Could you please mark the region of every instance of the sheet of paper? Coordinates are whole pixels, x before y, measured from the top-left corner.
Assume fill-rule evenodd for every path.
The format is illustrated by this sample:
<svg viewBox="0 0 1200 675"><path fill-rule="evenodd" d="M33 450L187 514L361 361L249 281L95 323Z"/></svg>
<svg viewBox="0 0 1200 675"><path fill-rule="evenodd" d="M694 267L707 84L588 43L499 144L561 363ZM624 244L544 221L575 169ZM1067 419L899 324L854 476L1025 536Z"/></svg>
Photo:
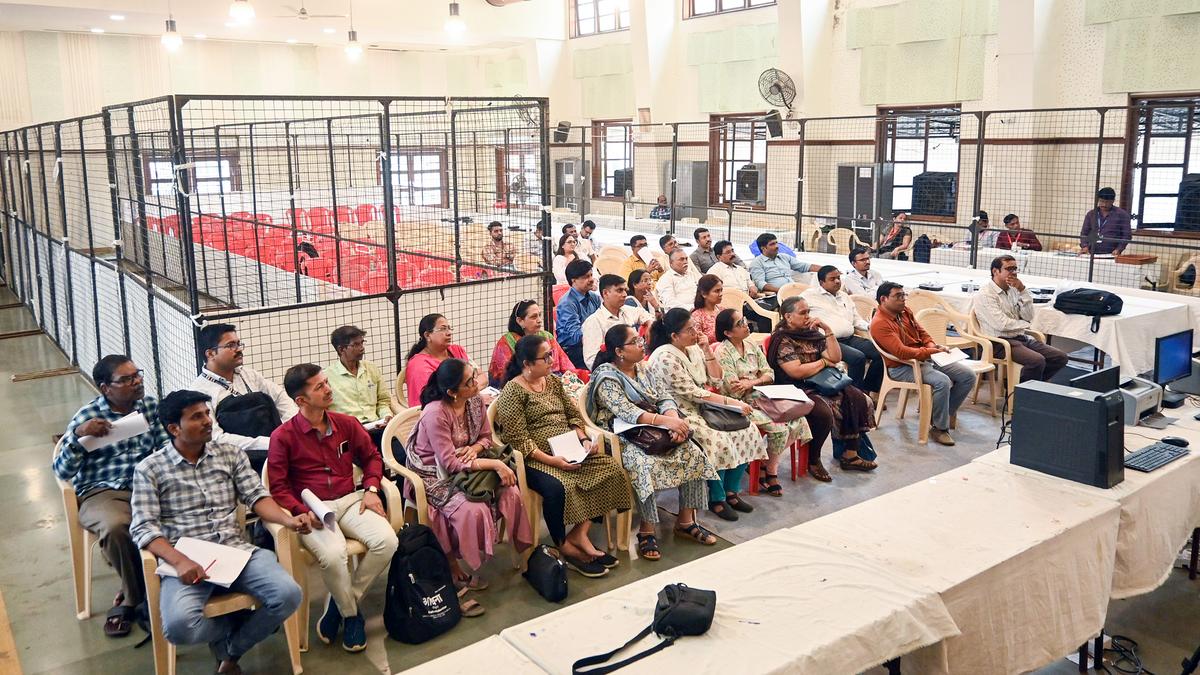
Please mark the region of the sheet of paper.
<svg viewBox="0 0 1200 675"><path fill-rule="evenodd" d="M127 415L113 422L109 432L104 437L86 436L78 440L79 444L89 452L102 448L136 436L149 431L149 425L144 415L138 411Z"/></svg>
<svg viewBox="0 0 1200 675"><path fill-rule="evenodd" d="M493 398L498 397L501 392L494 387L488 386L480 391L480 394L484 396L489 396Z"/></svg>
<svg viewBox="0 0 1200 675"><path fill-rule="evenodd" d="M942 367L964 360L968 358L967 354L958 348L954 348L947 352L941 352L933 354L931 358L935 364Z"/></svg>
<svg viewBox="0 0 1200 675"><path fill-rule="evenodd" d="M189 537L182 537L175 543L174 548L200 566L207 569L208 582L228 589L241 573L251 556L249 551ZM173 566L162 562L155 572L161 576L169 576L178 577L178 573Z"/></svg>
<svg viewBox="0 0 1200 675"><path fill-rule="evenodd" d="M793 385L764 385L753 388L769 398L779 400L792 400L802 402L809 402L810 400L802 389Z"/></svg>
<svg viewBox="0 0 1200 675"><path fill-rule="evenodd" d="M371 431L385 426L388 420L384 419L379 419L373 421L367 422L363 424L364 430Z"/></svg>
<svg viewBox="0 0 1200 675"><path fill-rule="evenodd" d="M613 424L613 432L619 435L630 429L643 426L667 429L667 427L661 425L647 424L632 424L619 419L614 419Z"/></svg>
<svg viewBox="0 0 1200 675"><path fill-rule="evenodd" d="M648 245L638 251L638 255L648 266L653 258L652 252Z"/></svg>
<svg viewBox="0 0 1200 675"><path fill-rule="evenodd" d="M301 498L303 502L322 522L327 530L336 530L336 516L310 489L304 489L301 494Z"/></svg>
<svg viewBox="0 0 1200 675"><path fill-rule="evenodd" d="M587 451L583 447L581 442L576 432L572 430L547 439L553 455L563 458L572 463L579 463L585 460L587 456Z"/></svg>

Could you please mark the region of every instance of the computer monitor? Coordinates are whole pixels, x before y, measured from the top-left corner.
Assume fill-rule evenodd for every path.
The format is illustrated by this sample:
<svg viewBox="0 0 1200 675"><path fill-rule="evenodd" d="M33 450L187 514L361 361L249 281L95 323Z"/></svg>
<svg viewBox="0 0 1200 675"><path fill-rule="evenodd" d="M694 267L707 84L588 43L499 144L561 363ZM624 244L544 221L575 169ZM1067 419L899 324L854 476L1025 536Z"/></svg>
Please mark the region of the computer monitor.
<svg viewBox="0 0 1200 675"><path fill-rule="evenodd" d="M1154 368L1153 377L1154 382L1162 386L1190 376L1192 372L1192 358L1193 330L1188 330L1162 337L1156 339Z"/></svg>
<svg viewBox="0 0 1200 675"><path fill-rule="evenodd" d="M1120 385L1120 366L1114 366L1069 379L1069 386L1099 393L1104 393L1118 389Z"/></svg>

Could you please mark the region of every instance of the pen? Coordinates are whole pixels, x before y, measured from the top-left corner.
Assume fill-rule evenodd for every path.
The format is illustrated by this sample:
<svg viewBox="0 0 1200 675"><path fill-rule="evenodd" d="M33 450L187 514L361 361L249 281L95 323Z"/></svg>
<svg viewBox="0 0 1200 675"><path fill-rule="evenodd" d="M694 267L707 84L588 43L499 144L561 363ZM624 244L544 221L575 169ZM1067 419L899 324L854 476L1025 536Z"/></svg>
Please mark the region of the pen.
<svg viewBox="0 0 1200 675"><path fill-rule="evenodd" d="M212 567L217 561L215 558L209 565L204 568L203 573L206 575Z"/></svg>

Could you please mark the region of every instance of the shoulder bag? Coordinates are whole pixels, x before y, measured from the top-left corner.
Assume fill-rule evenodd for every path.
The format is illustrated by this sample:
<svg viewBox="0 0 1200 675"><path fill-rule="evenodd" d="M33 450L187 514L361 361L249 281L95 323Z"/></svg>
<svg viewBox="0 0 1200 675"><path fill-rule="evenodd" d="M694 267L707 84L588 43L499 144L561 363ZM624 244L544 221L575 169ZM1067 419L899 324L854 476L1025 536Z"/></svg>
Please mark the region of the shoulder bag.
<svg viewBox="0 0 1200 675"><path fill-rule="evenodd" d="M605 675L669 647L680 637L702 635L710 628L715 615L716 595L714 591L697 589L679 583L666 585L658 594L652 623L623 645L607 653L584 658L575 662L572 667L572 675ZM621 651L648 635L652 631L663 638L659 644L617 663L588 670L583 669L604 663Z"/></svg>
<svg viewBox="0 0 1200 675"><path fill-rule="evenodd" d="M838 368L831 366L826 366L816 374L803 380L804 385L815 389L821 396L835 396L852 384L853 380L848 375Z"/></svg>
<svg viewBox="0 0 1200 675"><path fill-rule="evenodd" d="M701 401L699 405L699 411L706 424L714 430L732 432L746 429L751 425L748 417L738 412L731 410L726 407L712 404L707 402Z"/></svg>

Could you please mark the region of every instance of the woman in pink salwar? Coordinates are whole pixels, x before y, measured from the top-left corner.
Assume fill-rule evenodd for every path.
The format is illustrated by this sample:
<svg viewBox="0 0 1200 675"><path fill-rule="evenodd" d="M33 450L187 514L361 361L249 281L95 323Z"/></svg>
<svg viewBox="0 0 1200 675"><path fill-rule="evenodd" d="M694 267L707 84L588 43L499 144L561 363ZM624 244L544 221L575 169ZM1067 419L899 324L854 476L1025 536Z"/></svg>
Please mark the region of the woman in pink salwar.
<svg viewBox="0 0 1200 675"><path fill-rule="evenodd" d="M499 445L494 439L479 390L477 370L465 361L451 357L439 365L420 394L422 413L406 444L408 466L422 478L428 504L428 523L448 557L456 586L481 591L488 585L475 574L493 555L498 533L498 518L504 518L519 552L532 545L532 531L513 469L501 460L489 456ZM457 485L456 474L491 470L498 475L499 485L489 500L475 501L480 496L467 494Z"/></svg>

